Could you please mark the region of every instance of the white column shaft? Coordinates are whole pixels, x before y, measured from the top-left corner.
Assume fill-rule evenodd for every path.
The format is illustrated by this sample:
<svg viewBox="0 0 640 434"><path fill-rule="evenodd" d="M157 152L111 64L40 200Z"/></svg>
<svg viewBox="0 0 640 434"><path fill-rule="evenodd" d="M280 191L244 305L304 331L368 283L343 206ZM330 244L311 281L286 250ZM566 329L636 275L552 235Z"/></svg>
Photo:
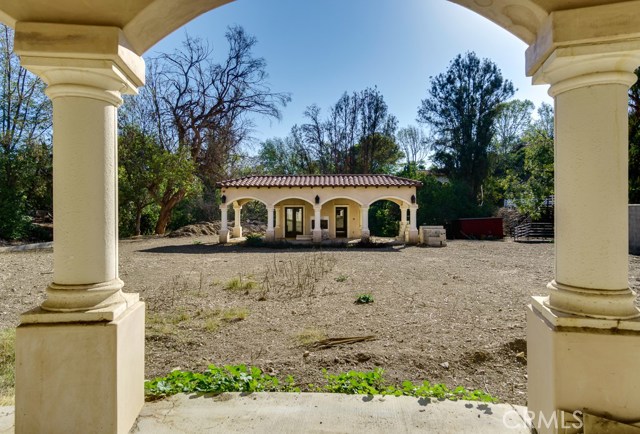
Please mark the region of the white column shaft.
<svg viewBox="0 0 640 434"><path fill-rule="evenodd" d="M274 217L273 219L274 212L274 208L267 208L267 230L271 230L270 231L274 230Z"/></svg>
<svg viewBox="0 0 640 434"><path fill-rule="evenodd" d="M410 220L409 218L410 230L416 231L417 229L417 207L413 206L411 207L410 208Z"/></svg>
<svg viewBox="0 0 640 434"><path fill-rule="evenodd" d="M582 288L621 290L628 288L628 156L627 86L623 84L608 84L573 89L556 96L556 147L555 151L556 237L556 281L561 284Z"/></svg>
<svg viewBox="0 0 640 434"><path fill-rule="evenodd" d="M82 97L70 96L53 98L53 138L54 142L53 163L53 189L55 222L54 229L54 270L53 281L57 284L67 285L90 284L111 281L118 278L117 239L117 108L106 101Z"/></svg>
<svg viewBox="0 0 640 434"><path fill-rule="evenodd" d="M235 227L240 227L241 225L241 213L242 207L240 206L238 207L234 207L234 221Z"/></svg>
<svg viewBox="0 0 640 434"><path fill-rule="evenodd" d="M368 217L369 207L361 207L361 230L364 231L368 231L369 229L368 224L369 220Z"/></svg>
<svg viewBox="0 0 640 434"><path fill-rule="evenodd" d="M222 206L220 207L221 213L221 230L228 230L228 217L227 208L226 206Z"/></svg>

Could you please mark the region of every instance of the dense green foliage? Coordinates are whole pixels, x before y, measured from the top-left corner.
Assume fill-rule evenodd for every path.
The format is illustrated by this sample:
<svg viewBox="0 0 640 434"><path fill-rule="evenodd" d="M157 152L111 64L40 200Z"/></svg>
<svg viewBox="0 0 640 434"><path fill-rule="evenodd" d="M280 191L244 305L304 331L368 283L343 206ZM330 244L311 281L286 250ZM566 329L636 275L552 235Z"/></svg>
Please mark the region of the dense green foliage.
<svg viewBox="0 0 640 434"><path fill-rule="evenodd" d="M150 399L173 395L179 393L211 393L216 394L226 392L301 392L291 375L282 382L277 377L264 374L259 368L242 365L218 367L212 364L204 373L176 370L164 377L154 379L145 383L146 396ZM373 371L367 372L351 371L339 374L330 374L323 369L326 385L309 385L309 391L316 392L353 394L407 396L456 400L460 399L487 402L498 402L495 398L480 390L469 391L462 386L450 389L443 384L431 385L427 380L419 385L406 380L399 385L390 385L385 381L382 369L378 368Z"/></svg>
<svg viewBox="0 0 640 434"><path fill-rule="evenodd" d="M636 204L640 203L640 83L636 82L631 88L629 92L629 203ZM635 72L640 79L640 67Z"/></svg>
<svg viewBox="0 0 640 434"><path fill-rule="evenodd" d="M481 202L482 187L490 172L489 150L495 133L495 121L502 103L506 102L515 92L511 81L504 80L498 67L487 59L480 60L473 51L463 55L459 55L451 62L447 71L432 78L427 98L423 100L418 112L418 120L430 126L437 135L432 145L433 152L432 159L438 168L452 180L466 183L469 200Z"/></svg>
<svg viewBox="0 0 640 434"><path fill-rule="evenodd" d="M52 212L52 198L51 113L51 104L44 94L44 83L20 66L19 59L13 51L13 31L4 25L0 25L0 239L16 239L29 237L33 229L31 219L37 210Z"/></svg>

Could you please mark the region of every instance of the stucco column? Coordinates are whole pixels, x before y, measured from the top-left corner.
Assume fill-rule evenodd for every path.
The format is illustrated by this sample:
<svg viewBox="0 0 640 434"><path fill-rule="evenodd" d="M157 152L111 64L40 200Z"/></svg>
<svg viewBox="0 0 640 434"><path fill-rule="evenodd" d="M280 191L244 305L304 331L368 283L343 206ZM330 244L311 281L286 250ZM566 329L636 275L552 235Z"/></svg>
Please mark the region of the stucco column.
<svg viewBox="0 0 640 434"><path fill-rule="evenodd" d="M400 205L401 216L399 232L399 236L403 239L405 238L405 233L407 229L407 214L408 206L404 205Z"/></svg>
<svg viewBox="0 0 640 434"><path fill-rule="evenodd" d="M553 50L535 72L534 82L551 84L549 92L555 99L555 279L548 285L549 297L534 297L527 314L528 372L528 407L534 414L534 425L540 433L557 433L557 429L542 426L556 412L577 410L624 422L639 418L637 403L640 399L640 375L634 367L640 350L640 324L636 319L640 314L635 305L636 294L628 287L628 174L628 87L637 80L633 71L640 63L640 43L615 43L581 45ZM600 22L600 18L593 16L594 22ZM610 432L619 432L614 426Z"/></svg>
<svg viewBox="0 0 640 434"><path fill-rule="evenodd" d="M361 241L365 241L369 240L370 236L370 232L368 223L369 223L368 215L369 211L369 207L367 206L363 206L360 208L361 218Z"/></svg>
<svg viewBox="0 0 640 434"><path fill-rule="evenodd" d="M411 205L409 208L409 225L408 238L408 242L412 244L417 244L419 240L419 236L417 226L417 213L418 205Z"/></svg>
<svg viewBox="0 0 640 434"><path fill-rule="evenodd" d="M321 242L322 241L321 218L321 206L319 205L315 205L314 208L314 219L315 225L313 231L313 241L317 243Z"/></svg>
<svg viewBox="0 0 640 434"><path fill-rule="evenodd" d="M122 102L122 93L134 93L144 80L144 61L126 48L126 39L119 29L107 27L73 26L19 22L16 27L15 47L23 66L41 77L47 85L46 93L53 103L53 143L54 263L53 281L47 288L47 298L41 306L22 315L16 342L16 432L77 432L80 426L99 433L128 432L143 403L144 355L144 304L139 301L138 294L124 294L118 272L117 108Z"/></svg>
<svg viewBox="0 0 640 434"><path fill-rule="evenodd" d="M241 214L242 206L236 203L234 203L234 220L233 237L237 238L241 238L242 237Z"/></svg>
<svg viewBox="0 0 640 434"><path fill-rule="evenodd" d="M274 208L272 207L267 207L267 226L266 235L265 237L267 241L274 241L275 239L274 220L273 222Z"/></svg>
<svg viewBox="0 0 640 434"><path fill-rule="evenodd" d="M228 207L225 203L220 206L221 216L221 226L220 230L218 234L220 243L226 243L229 241L228 218Z"/></svg>

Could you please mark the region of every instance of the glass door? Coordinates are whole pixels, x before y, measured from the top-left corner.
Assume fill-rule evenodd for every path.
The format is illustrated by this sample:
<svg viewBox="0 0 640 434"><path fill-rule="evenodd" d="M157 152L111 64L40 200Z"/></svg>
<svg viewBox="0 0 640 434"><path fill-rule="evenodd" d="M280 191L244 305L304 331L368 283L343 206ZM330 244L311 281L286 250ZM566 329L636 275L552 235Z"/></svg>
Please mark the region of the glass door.
<svg viewBox="0 0 640 434"><path fill-rule="evenodd" d="M294 238L298 235L303 235L303 207L285 207L285 238Z"/></svg>
<svg viewBox="0 0 640 434"><path fill-rule="evenodd" d="M336 207L335 209L336 213L335 217L336 225L336 238L347 238L347 213L348 207Z"/></svg>

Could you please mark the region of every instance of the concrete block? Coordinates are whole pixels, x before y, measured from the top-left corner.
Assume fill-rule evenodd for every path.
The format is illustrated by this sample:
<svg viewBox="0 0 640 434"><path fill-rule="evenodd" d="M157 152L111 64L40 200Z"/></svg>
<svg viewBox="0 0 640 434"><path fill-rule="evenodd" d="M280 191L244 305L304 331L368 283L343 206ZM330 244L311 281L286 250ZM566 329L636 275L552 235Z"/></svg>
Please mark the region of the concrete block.
<svg viewBox="0 0 640 434"><path fill-rule="evenodd" d="M638 355L640 351L640 332L631 330L601 329L586 327L574 327L556 326L538 311L546 307L534 303L527 308L528 410L533 414L533 423L539 434L562 433L559 415L564 412L572 414L576 412L593 414L624 423L637 422L640 417L640 386L640 372L637 368ZM553 422L554 417L559 423Z"/></svg>
<svg viewBox="0 0 640 434"><path fill-rule="evenodd" d="M16 433L78 434L91 432L97 434L128 433L144 404L144 338L145 310L144 303L138 301L112 322L41 324L24 324L17 327L16 350Z"/></svg>

